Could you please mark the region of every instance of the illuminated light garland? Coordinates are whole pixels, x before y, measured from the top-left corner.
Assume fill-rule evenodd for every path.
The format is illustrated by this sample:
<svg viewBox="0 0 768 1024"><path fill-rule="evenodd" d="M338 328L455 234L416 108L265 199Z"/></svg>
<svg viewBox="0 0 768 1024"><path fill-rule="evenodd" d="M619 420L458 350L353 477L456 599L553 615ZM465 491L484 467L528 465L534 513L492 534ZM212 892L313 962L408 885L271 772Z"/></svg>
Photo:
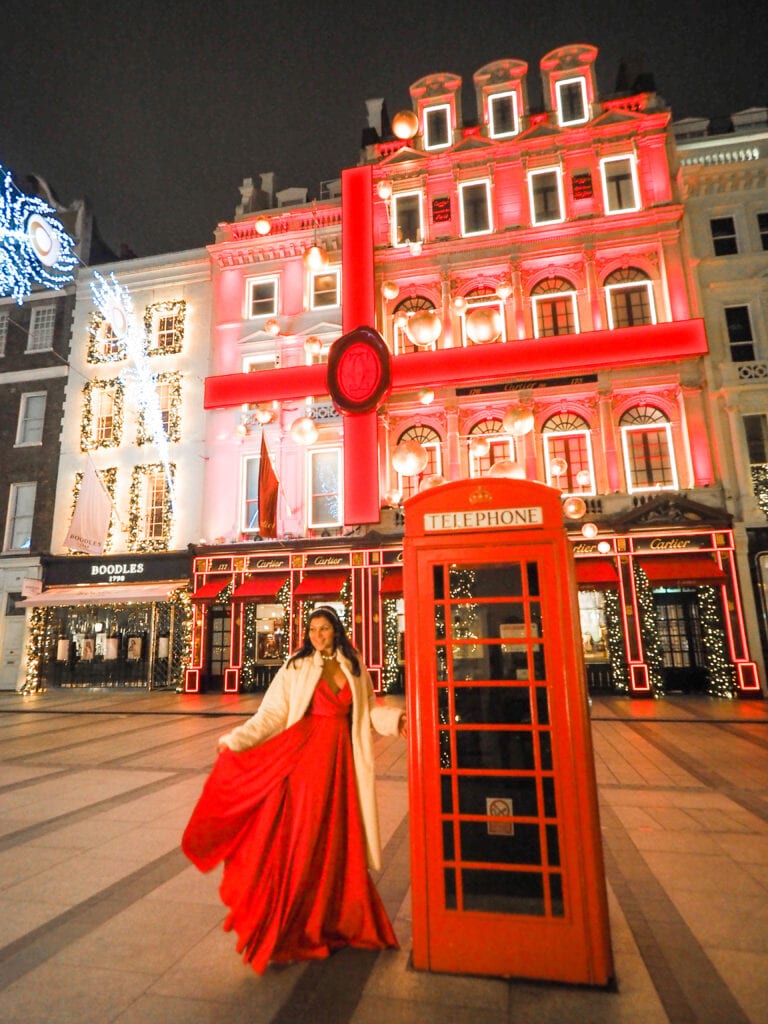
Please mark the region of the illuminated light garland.
<svg viewBox="0 0 768 1024"><path fill-rule="evenodd" d="M117 338L110 323L101 312L93 311L90 316L87 328L89 339L86 355L87 363L96 364L112 363L124 360L127 356L124 341Z"/></svg>
<svg viewBox="0 0 768 1024"><path fill-rule="evenodd" d="M167 424L164 428L164 435L167 442L171 443L180 441L181 435L181 411L182 375L176 371L166 373L158 373L155 377L155 385L157 389L167 384L169 391L169 400L167 414ZM139 413L139 419L137 431L137 444L142 445L155 442L155 439L147 421L146 411L143 407Z"/></svg>
<svg viewBox="0 0 768 1024"><path fill-rule="evenodd" d="M184 674L187 666L191 663L192 641L192 627L193 615L190 586L188 584L175 590L169 595L168 602L171 608L173 625L173 649L171 653L171 670L169 674L169 684L179 689L183 686Z"/></svg>
<svg viewBox="0 0 768 1024"><path fill-rule="evenodd" d="M617 591L609 590L604 593L604 611L606 627L606 639L609 655L613 688L617 693L629 693L629 677L620 609L619 595Z"/></svg>
<svg viewBox="0 0 768 1024"><path fill-rule="evenodd" d="M706 665L708 673L708 693L717 697L731 699L735 696L737 690L735 669L728 656L724 629L717 592L713 586L707 585L697 588L702 634L702 641L706 654Z"/></svg>
<svg viewBox="0 0 768 1024"><path fill-rule="evenodd" d="M385 693L396 692L399 672L398 648L399 642L397 604L397 598L385 598L382 603L382 609L384 617L384 657L382 669L382 688Z"/></svg>
<svg viewBox="0 0 768 1024"><path fill-rule="evenodd" d="M147 355L153 355L176 354L182 352L186 315L186 302L182 300L157 302L146 307L144 317L145 350ZM162 346L157 342L153 344L155 317L173 319L173 333L170 342L164 340Z"/></svg>
<svg viewBox="0 0 768 1024"><path fill-rule="evenodd" d="M657 631L656 610L651 586L647 576L640 565L635 560L634 567L636 589L639 611L641 636L648 672L648 681L654 697L663 696L665 692L663 673L663 654Z"/></svg>
<svg viewBox="0 0 768 1024"><path fill-rule="evenodd" d="M74 251L76 243L64 230L53 209L39 197L31 197L22 192L14 185L11 173L0 167L3 182L0 191L0 294L10 296L20 305L31 292L33 285L37 284L50 289L58 289L74 280L73 270L78 261Z"/></svg>
<svg viewBox="0 0 768 1024"><path fill-rule="evenodd" d="M118 447L122 439L125 398L125 389L121 380L117 379L110 380L97 380L89 381L83 388L83 411L81 423L81 430L80 449L84 452L99 449L106 449ZM108 391L114 389L114 396L112 414L112 436L99 440L94 434L93 395L96 391Z"/></svg>
<svg viewBox="0 0 768 1024"><path fill-rule="evenodd" d="M110 551L114 536L115 518L114 512L117 471L117 467L111 467L101 470L96 470L113 503L113 512L110 517L104 549L105 553ZM71 509L71 516L74 515L84 473L80 471L75 474L75 483L73 491L73 499ZM68 548L71 553L78 553L76 549Z"/></svg>
<svg viewBox="0 0 768 1024"><path fill-rule="evenodd" d="M137 552L151 552L168 550L174 526L174 509L167 485L168 477L173 479L176 466L157 463L135 466L132 471L130 494L128 535L129 550ZM141 525L144 518L142 513L143 499L146 494L148 477L160 471L165 475L166 489L162 518L162 532L158 537L148 538L142 535Z"/></svg>
<svg viewBox="0 0 768 1024"><path fill-rule="evenodd" d="M751 465L751 475L753 487L758 506L766 517L768 517L768 465L764 464Z"/></svg>
<svg viewBox="0 0 768 1024"><path fill-rule="evenodd" d="M22 693L28 693L35 692L40 689L40 666L44 649L45 625L45 610L41 607L33 607L29 618L27 639L25 651L26 663L25 681Z"/></svg>

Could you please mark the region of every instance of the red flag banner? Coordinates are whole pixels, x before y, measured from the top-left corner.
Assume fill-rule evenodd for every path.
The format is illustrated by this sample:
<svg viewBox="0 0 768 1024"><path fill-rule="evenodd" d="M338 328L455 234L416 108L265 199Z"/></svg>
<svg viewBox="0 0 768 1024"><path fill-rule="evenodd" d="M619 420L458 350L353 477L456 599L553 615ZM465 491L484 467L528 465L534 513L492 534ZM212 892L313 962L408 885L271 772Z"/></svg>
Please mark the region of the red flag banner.
<svg viewBox="0 0 768 1024"><path fill-rule="evenodd" d="M112 500L100 478L93 461L88 457L77 497L74 513L64 544L72 550L92 555L102 555L106 543L113 506Z"/></svg>
<svg viewBox="0 0 768 1024"><path fill-rule="evenodd" d="M262 432L259 472L258 510L259 522L259 534L265 538L275 538L277 534L276 525L278 492L279 482L273 468L267 447L264 432Z"/></svg>

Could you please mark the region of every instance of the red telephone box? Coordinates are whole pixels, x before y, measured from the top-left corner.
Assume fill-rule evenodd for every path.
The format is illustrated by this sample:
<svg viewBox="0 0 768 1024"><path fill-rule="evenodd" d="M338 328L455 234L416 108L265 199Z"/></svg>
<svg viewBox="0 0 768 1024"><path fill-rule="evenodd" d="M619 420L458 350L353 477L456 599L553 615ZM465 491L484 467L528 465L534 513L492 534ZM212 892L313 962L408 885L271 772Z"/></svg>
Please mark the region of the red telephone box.
<svg viewBox="0 0 768 1024"><path fill-rule="evenodd" d="M450 483L418 494L405 504L404 582L410 757L410 800L414 967L437 971L513 976L596 985L608 985L613 972L588 707L579 634L572 555L566 539L559 491L534 482L488 478Z"/></svg>

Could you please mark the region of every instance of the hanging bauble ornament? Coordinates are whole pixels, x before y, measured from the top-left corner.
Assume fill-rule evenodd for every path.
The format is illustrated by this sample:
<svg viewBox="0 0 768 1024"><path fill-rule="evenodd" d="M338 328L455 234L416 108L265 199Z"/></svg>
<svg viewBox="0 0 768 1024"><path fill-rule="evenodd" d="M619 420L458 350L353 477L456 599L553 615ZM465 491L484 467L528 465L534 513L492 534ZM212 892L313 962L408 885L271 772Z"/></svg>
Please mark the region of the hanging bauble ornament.
<svg viewBox="0 0 768 1024"><path fill-rule="evenodd" d="M290 432L293 439L296 443L303 445L311 445L317 440L318 434L317 427L312 418L308 416L303 416L293 421L290 428Z"/></svg>
<svg viewBox="0 0 768 1024"><path fill-rule="evenodd" d="M392 131L396 138L403 140L410 140L417 134L419 126L418 118L415 112L411 110L405 110L397 112L392 119L391 124Z"/></svg>
<svg viewBox="0 0 768 1024"><path fill-rule="evenodd" d="M420 348L432 345L440 336L442 329L442 324L436 310L422 310L408 317L405 327L405 332L412 343Z"/></svg>
<svg viewBox="0 0 768 1024"><path fill-rule="evenodd" d="M610 542L606 540L598 542L597 549L602 554L606 554L612 551L612 546Z"/></svg>
<svg viewBox="0 0 768 1024"><path fill-rule="evenodd" d="M395 315L393 322L395 327L401 330L405 331L408 321L408 316L404 312L400 312Z"/></svg>
<svg viewBox="0 0 768 1024"><path fill-rule="evenodd" d="M586 512L586 504L582 498L575 496L570 496L563 503L563 512L566 517L574 520L582 518Z"/></svg>
<svg viewBox="0 0 768 1024"><path fill-rule="evenodd" d="M271 224L270 220L263 216L258 216L255 222L255 229L257 233L262 236L269 234L271 230Z"/></svg>
<svg viewBox="0 0 768 1024"><path fill-rule="evenodd" d="M404 476L414 476L424 471L428 461L428 453L420 443L412 438L404 441L397 445L393 452L392 459L392 465L397 472Z"/></svg>
<svg viewBox="0 0 768 1024"><path fill-rule="evenodd" d="M279 335L280 331L280 325L278 320L274 318L271 318L265 321L263 328L265 332L273 336Z"/></svg>
<svg viewBox="0 0 768 1024"><path fill-rule="evenodd" d="M593 539L599 534L599 527L593 522L587 522L582 525L581 532L584 537L588 539Z"/></svg>
<svg viewBox="0 0 768 1024"><path fill-rule="evenodd" d="M524 466L510 459L501 459L494 462L487 475L491 477L497 477L513 479L526 479L526 474Z"/></svg>
<svg viewBox="0 0 768 1024"><path fill-rule="evenodd" d="M440 486L448 481L443 476L438 474L435 474L424 477L419 486L419 492L429 489Z"/></svg>
<svg viewBox="0 0 768 1024"><path fill-rule="evenodd" d="M323 269L329 264L329 257L327 251L316 243L306 249L303 255L304 266L309 270L314 271L318 271Z"/></svg>
<svg viewBox="0 0 768 1024"><path fill-rule="evenodd" d="M496 288L496 293L502 301L506 300L512 294L513 288L511 281L507 278L503 278L498 284Z"/></svg>
<svg viewBox="0 0 768 1024"><path fill-rule="evenodd" d="M523 436L529 433L533 429L534 423L534 417L532 411L521 406L514 406L507 411L504 416L502 421L502 425L505 432L517 436Z"/></svg>
<svg viewBox="0 0 768 1024"><path fill-rule="evenodd" d="M467 305L467 301L464 296L460 295L455 295L452 301L453 308L457 312L461 312L465 310Z"/></svg>
<svg viewBox="0 0 768 1024"><path fill-rule="evenodd" d="M486 344L494 342L500 337L502 326L501 317L497 309L490 307L479 307L472 310L466 317L466 332L471 341L477 344Z"/></svg>
<svg viewBox="0 0 768 1024"><path fill-rule="evenodd" d="M254 411L254 417L259 424L264 425L271 423L275 420L278 406L276 401L271 403L261 403L257 405Z"/></svg>
<svg viewBox="0 0 768 1024"><path fill-rule="evenodd" d="M396 489L390 489L385 493L384 498L385 504L391 507L397 507L401 504L402 498L402 494L400 490Z"/></svg>
<svg viewBox="0 0 768 1024"><path fill-rule="evenodd" d="M382 283L381 289L383 297L388 300L393 300L399 295L399 287L396 282L386 281Z"/></svg>
<svg viewBox="0 0 768 1024"><path fill-rule="evenodd" d="M470 438L469 445L469 450L472 455L478 457L483 457L488 455L491 447L489 437L482 435L475 435Z"/></svg>
<svg viewBox="0 0 768 1024"><path fill-rule="evenodd" d="M428 405L434 401L435 393L431 388L421 388L418 393L418 397L421 404Z"/></svg>
<svg viewBox="0 0 768 1024"><path fill-rule="evenodd" d="M390 181L386 179L383 179L378 182L376 187L379 197L385 201L387 201L392 198L393 190L392 185Z"/></svg>
<svg viewBox="0 0 768 1024"><path fill-rule="evenodd" d="M564 474L568 468L566 460L562 458L556 457L550 461L550 472L553 477L558 477Z"/></svg>
<svg viewBox="0 0 768 1024"><path fill-rule="evenodd" d="M307 354L312 355L319 355L322 351L322 340L318 337L313 335L306 338L304 342L304 349Z"/></svg>
<svg viewBox="0 0 768 1024"><path fill-rule="evenodd" d="M577 472L576 479L577 484L582 487L586 487L590 485L591 479L590 471L586 469L582 469Z"/></svg>

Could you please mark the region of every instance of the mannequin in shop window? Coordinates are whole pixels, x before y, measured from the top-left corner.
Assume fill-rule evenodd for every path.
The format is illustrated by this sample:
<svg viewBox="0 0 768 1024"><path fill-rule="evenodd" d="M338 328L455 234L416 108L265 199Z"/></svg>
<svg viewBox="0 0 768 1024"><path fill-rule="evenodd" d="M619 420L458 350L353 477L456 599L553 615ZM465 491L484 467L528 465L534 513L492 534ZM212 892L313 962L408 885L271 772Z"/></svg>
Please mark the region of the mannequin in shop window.
<svg viewBox="0 0 768 1024"><path fill-rule="evenodd" d="M270 964L324 958L343 946L371 949L397 948L397 938L367 869L380 869L380 843L375 794L371 726L384 735L406 735L405 716L401 708L376 703L369 675L334 609L322 606L309 615L301 647L279 669L254 716L219 739L219 756L181 840L184 853L204 872L224 861L220 895L230 910L223 928L237 932L237 949L258 974Z"/></svg>

